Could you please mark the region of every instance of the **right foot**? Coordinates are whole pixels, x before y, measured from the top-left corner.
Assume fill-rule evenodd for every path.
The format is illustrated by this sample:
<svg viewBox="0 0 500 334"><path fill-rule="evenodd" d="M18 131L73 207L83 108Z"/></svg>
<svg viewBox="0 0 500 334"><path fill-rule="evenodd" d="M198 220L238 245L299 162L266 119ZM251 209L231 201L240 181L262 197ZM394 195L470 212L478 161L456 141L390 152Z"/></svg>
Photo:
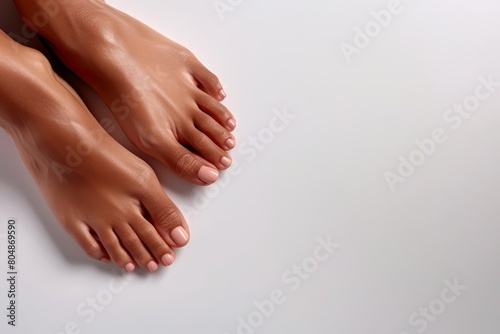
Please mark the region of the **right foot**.
<svg viewBox="0 0 500 334"><path fill-rule="evenodd" d="M168 266L174 261L175 254L172 248L185 246L189 239L188 227L180 212L164 192L152 169L143 161L125 149L105 132L72 89L53 72L47 60L37 51L21 46L0 31L0 71L2 78L0 85L0 124L12 137L28 169L59 223L76 241L90 257L105 262L112 261L125 270L133 271L137 265L150 272L158 270L158 264Z"/></svg>
<svg viewBox="0 0 500 334"><path fill-rule="evenodd" d="M228 152L235 147L235 139L231 132L236 126L234 116L219 102L226 97L219 80L195 58L191 52L140 22L99 0L74 0L60 4L55 1L46 7L41 1L16 0L16 4L28 23L46 38L54 51L68 67L93 87L116 117L118 122L131 142L145 153L159 160L179 176L195 184L206 185L215 182L221 170L227 169L233 163ZM51 18L38 27L35 17L46 10Z"/></svg>

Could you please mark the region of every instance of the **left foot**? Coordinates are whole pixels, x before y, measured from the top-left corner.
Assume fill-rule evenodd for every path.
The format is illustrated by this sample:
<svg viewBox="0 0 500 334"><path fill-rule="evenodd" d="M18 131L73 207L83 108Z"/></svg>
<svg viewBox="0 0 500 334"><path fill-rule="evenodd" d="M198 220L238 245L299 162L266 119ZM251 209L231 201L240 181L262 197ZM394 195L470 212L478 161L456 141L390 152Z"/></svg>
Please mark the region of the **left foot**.
<svg viewBox="0 0 500 334"><path fill-rule="evenodd" d="M127 136L140 150L160 161L178 175L195 184L206 185L216 181L220 170L226 169L233 163L227 151L235 147L235 139L231 132L236 126L234 117L220 102L226 97L218 78L204 67L191 52L138 21L98 0L76 0L59 5L57 1L48 13L54 13L46 25L36 26L37 20L31 22L43 37L47 39L55 52L68 67L94 88L113 113ZM24 17L33 18L37 12L47 10L36 1L16 0L16 4Z"/></svg>
<svg viewBox="0 0 500 334"><path fill-rule="evenodd" d="M127 150L106 133L71 87L54 73L47 59L39 52L16 43L0 30L0 71L2 78L0 85L0 124L13 139L29 171L59 223L75 240L90 257L106 262L111 260L125 270L133 271L136 265L151 272L158 269L158 264L171 265L175 257L173 248L185 246L189 240L189 229L180 211L164 192L152 168Z"/></svg>

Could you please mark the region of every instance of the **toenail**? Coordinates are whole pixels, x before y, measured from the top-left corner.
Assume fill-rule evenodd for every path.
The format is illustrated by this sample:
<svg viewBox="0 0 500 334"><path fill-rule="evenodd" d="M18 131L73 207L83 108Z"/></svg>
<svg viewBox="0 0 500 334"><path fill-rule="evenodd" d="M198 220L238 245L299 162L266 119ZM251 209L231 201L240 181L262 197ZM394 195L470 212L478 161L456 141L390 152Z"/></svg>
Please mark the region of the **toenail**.
<svg viewBox="0 0 500 334"><path fill-rule="evenodd" d="M220 173L216 170L212 168L205 166L204 166L200 168L198 175L199 179L208 184L214 183L218 178Z"/></svg>
<svg viewBox="0 0 500 334"><path fill-rule="evenodd" d="M183 227L179 226L180 227L176 227L171 233L171 237L175 243L179 246L183 246L188 243L189 239L189 237L187 233Z"/></svg>
<svg viewBox="0 0 500 334"><path fill-rule="evenodd" d="M108 263L110 262L110 259L105 257L100 260L100 261L107 264Z"/></svg>
<svg viewBox="0 0 500 334"><path fill-rule="evenodd" d="M219 93L219 96L220 100L224 100L227 96L224 90L222 88Z"/></svg>
<svg viewBox="0 0 500 334"><path fill-rule="evenodd" d="M152 261L147 264L148 271L153 272L157 270L158 269L158 265L153 261Z"/></svg>
<svg viewBox="0 0 500 334"><path fill-rule="evenodd" d="M162 257L162 261L165 266L169 266L174 262L174 258L171 254L167 254Z"/></svg>
<svg viewBox="0 0 500 334"><path fill-rule="evenodd" d="M135 269L135 265L131 263L129 263L125 266L125 270L128 272L133 272Z"/></svg>
<svg viewBox="0 0 500 334"><path fill-rule="evenodd" d="M221 162L222 166L224 166L226 168L230 167L232 163L231 159L227 158L228 157L223 157L222 159L221 157Z"/></svg>
<svg viewBox="0 0 500 334"><path fill-rule="evenodd" d="M230 118L227 122L227 123L231 130L235 129L236 127L236 123L234 119Z"/></svg>
<svg viewBox="0 0 500 334"><path fill-rule="evenodd" d="M228 149L233 149L236 145L236 144L235 140L234 140L230 138L226 140L226 147L230 148Z"/></svg>

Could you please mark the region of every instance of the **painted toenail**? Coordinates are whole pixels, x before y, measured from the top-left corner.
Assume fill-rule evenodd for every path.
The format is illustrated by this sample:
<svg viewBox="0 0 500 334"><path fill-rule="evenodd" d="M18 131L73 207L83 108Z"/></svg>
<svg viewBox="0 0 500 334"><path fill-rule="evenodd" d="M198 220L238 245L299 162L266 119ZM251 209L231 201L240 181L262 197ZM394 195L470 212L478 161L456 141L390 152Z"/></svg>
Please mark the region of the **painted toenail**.
<svg viewBox="0 0 500 334"><path fill-rule="evenodd" d="M100 261L107 264L110 262L110 259L105 257L100 260Z"/></svg>
<svg viewBox="0 0 500 334"><path fill-rule="evenodd" d="M129 263L125 266L125 270L128 272L133 272L135 269L135 265L131 263Z"/></svg>
<svg viewBox="0 0 500 334"><path fill-rule="evenodd" d="M219 95L220 100L224 100L227 96L224 90L222 90L224 89L220 90Z"/></svg>
<svg viewBox="0 0 500 334"><path fill-rule="evenodd" d="M221 157L221 162L222 166L224 166L226 168L230 167L232 163L231 159L227 158L228 157L223 157L222 159Z"/></svg>
<svg viewBox="0 0 500 334"><path fill-rule="evenodd" d="M183 246L188 243L189 239L189 237L186 231L180 226L178 227L176 227L171 233L171 237L175 243L179 246Z"/></svg>
<svg viewBox="0 0 500 334"><path fill-rule="evenodd" d="M233 149L236 145L236 144L235 140L234 140L230 138L228 139L227 139L226 143L226 147L230 148L228 149Z"/></svg>
<svg viewBox="0 0 500 334"><path fill-rule="evenodd" d="M220 173L216 170L212 168L205 166L204 166L200 168L198 175L199 179L208 184L214 183L218 178Z"/></svg>
<svg viewBox="0 0 500 334"><path fill-rule="evenodd" d="M152 261L147 264L148 271L153 272L157 270L158 269L158 265L153 261Z"/></svg>
<svg viewBox="0 0 500 334"><path fill-rule="evenodd" d="M227 122L227 123L231 130L235 129L236 127L236 123L234 119L230 118Z"/></svg>
<svg viewBox="0 0 500 334"><path fill-rule="evenodd" d="M165 266L169 266L174 262L174 258L171 254L167 254L162 257L162 261Z"/></svg>

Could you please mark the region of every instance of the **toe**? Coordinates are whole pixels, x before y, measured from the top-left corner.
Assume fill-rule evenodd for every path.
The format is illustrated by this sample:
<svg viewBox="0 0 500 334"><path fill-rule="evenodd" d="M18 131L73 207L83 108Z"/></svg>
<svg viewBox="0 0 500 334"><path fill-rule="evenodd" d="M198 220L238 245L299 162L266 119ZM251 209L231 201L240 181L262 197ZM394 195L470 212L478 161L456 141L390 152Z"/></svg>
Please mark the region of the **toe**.
<svg viewBox="0 0 500 334"><path fill-rule="evenodd" d="M175 206L169 206L167 205L160 211L155 212L153 219L160 233L163 237L167 243L173 247L182 247L186 245L189 241L189 234L184 226L186 225L181 213Z"/></svg>
<svg viewBox="0 0 500 334"><path fill-rule="evenodd" d="M151 189L144 199L143 204L154 222L154 225L159 234L167 243L171 247L176 248L185 246L189 241L190 238L189 229L185 220L181 212L164 192L160 185L158 188Z"/></svg>
<svg viewBox="0 0 500 334"><path fill-rule="evenodd" d="M156 258L157 262L163 264L164 266L168 266L172 264L175 257L175 253L173 251L166 243L161 237L158 232L151 223L144 219L137 219L135 223L131 225L137 235L150 252Z"/></svg>
<svg viewBox="0 0 500 334"><path fill-rule="evenodd" d="M212 97L204 93L200 92L197 98L197 103L199 108L204 112L215 120L222 126L229 131L233 131L236 127L236 122L235 118L229 110L223 105L218 101Z"/></svg>
<svg viewBox="0 0 500 334"><path fill-rule="evenodd" d="M109 255L112 261L118 266L122 268L126 271L130 272L134 271L135 267L134 261L121 245L119 240L116 234L111 230L99 233L99 238L104 247Z"/></svg>
<svg viewBox="0 0 500 334"><path fill-rule="evenodd" d="M131 226L127 224L121 224L115 227L115 231L121 242L123 246L133 258L135 262L144 270L152 272L157 270L158 268L157 264L153 257L146 248L142 241Z"/></svg>
<svg viewBox="0 0 500 334"><path fill-rule="evenodd" d="M232 163L231 158L227 152L222 149L209 137L204 133L194 127L189 131L186 137L191 146L204 158L208 161L215 165L219 170L223 170L229 167Z"/></svg>
<svg viewBox="0 0 500 334"><path fill-rule="evenodd" d="M199 113L195 119L195 125L197 129L204 133L215 143L222 149L227 151L233 149L236 145L235 137L227 130L218 123L211 117L203 113Z"/></svg>
<svg viewBox="0 0 500 334"><path fill-rule="evenodd" d="M169 132L162 137L148 138L146 137L142 139L138 146L142 151L156 158L160 161L180 177L192 183L199 185L205 185L214 183L218 177L218 172L215 167L183 146L179 142L175 137L173 133Z"/></svg>
<svg viewBox="0 0 500 334"><path fill-rule="evenodd" d="M202 89L208 94L218 101L222 101L226 98L226 94L217 76L210 71L200 62L197 59L192 67L192 74L197 81L202 85Z"/></svg>
<svg viewBox="0 0 500 334"><path fill-rule="evenodd" d="M105 263L109 263L109 256L99 240L98 240L93 236L89 227L82 223L77 224L72 224L73 226L72 230L68 232L73 238L80 246L85 253L91 258Z"/></svg>

